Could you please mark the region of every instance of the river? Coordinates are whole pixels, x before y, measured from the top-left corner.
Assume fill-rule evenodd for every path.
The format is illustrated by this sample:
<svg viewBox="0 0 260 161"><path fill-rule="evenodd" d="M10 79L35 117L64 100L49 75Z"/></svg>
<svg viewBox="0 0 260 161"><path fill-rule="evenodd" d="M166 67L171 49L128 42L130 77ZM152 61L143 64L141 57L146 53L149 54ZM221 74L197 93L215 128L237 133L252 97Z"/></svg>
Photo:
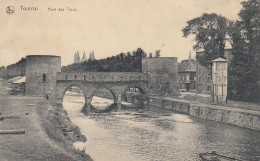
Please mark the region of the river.
<svg viewBox="0 0 260 161"><path fill-rule="evenodd" d="M108 113L94 113L87 115L82 114L81 110L84 103L84 98L78 94L76 95L71 92L64 97L63 106L73 123L80 127L82 134L88 138L87 143L75 143L76 148L86 148L86 152L96 161L136 161L143 160L160 161L172 160L170 161L189 160L193 161L199 159L198 154L204 152L215 151L220 154L243 160L258 160L260 153L260 132L219 123L218 122L203 120L185 115L181 114L177 114L165 111L141 110L121 110ZM96 105L108 104L111 100L98 98L94 103Z"/></svg>

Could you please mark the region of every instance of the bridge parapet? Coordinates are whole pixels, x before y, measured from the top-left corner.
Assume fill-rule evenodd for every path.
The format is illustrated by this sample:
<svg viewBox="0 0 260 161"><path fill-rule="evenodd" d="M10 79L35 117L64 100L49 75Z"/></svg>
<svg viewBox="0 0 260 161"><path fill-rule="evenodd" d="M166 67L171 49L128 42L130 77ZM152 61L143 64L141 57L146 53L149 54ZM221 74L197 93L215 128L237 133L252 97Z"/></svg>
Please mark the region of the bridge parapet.
<svg viewBox="0 0 260 161"><path fill-rule="evenodd" d="M102 82L106 82L129 81L147 81L148 79L148 74L144 73L125 72L109 72L111 73L103 72L94 72L76 73L69 73L59 72L61 73L57 73L57 81L72 80L89 81Z"/></svg>

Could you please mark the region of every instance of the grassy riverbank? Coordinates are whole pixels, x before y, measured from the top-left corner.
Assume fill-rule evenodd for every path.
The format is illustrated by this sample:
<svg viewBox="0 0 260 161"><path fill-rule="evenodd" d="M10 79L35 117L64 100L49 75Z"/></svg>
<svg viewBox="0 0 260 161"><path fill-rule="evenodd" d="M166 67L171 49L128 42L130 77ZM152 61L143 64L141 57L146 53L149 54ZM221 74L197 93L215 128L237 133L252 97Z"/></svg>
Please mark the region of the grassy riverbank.
<svg viewBox="0 0 260 161"><path fill-rule="evenodd" d="M52 107L42 98L22 96L12 96L5 94L0 96L0 117L5 117L0 123L0 130L9 130L24 129L26 134L14 135L0 135L0 152L1 160L17 160L21 161L26 160L45 160L66 161L93 160L88 155L81 151L76 150L73 146L73 142L78 141L85 141L85 137L80 134L79 128L72 124L68 118L65 111L59 107ZM14 116L16 117L9 117Z"/></svg>

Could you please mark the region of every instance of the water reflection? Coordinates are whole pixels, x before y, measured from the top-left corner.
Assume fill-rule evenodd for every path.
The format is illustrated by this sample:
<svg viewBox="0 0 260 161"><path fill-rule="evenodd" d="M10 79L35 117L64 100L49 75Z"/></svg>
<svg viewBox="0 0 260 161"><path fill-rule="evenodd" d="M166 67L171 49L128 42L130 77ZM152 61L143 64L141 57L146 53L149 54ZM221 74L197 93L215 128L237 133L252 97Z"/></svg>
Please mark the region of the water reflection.
<svg viewBox="0 0 260 161"><path fill-rule="evenodd" d="M68 113L70 118L75 124L81 128L82 133L86 136L88 140L85 144L79 143L76 146L86 147L86 151L93 159L98 161L121 160L129 161L148 160L198 160L198 154L202 152L215 151L221 154L244 160L257 160L256 156L260 154L260 142L258 141L260 133L255 131L227 125L211 121L207 121L194 118L180 114L175 114L164 111L156 112L145 110L125 110L107 113L98 114L94 113L86 116L80 112L83 105L80 100L76 100L73 95L65 96L63 106ZM98 103L108 102L99 98ZM85 99L77 97L77 99Z"/></svg>

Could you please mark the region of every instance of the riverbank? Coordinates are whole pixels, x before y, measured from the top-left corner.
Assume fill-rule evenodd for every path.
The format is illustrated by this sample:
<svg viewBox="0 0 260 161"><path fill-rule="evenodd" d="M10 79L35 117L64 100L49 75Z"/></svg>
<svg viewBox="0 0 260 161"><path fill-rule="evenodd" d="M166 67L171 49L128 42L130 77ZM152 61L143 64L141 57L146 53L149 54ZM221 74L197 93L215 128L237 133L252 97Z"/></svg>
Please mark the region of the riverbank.
<svg viewBox="0 0 260 161"><path fill-rule="evenodd" d="M2 160L20 160L18 161L27 160L54 160L56 161L73 160L77 161L82 160L93 160L88 155L81 151L76 150L73 146L73 142L80 141L86 141L85 137L80 134L79 128L72 124L68 118L65 111L58 107L52 107L44 98L21 96L10 96L5 94L0 96L0 116L5 117L0 123L1 130L7 130L24 129L26 134L14 135L0 135L0 155ZM14 117L7 117L5 116L16 116Z"/></svg>
<svg viewBox="0 0 260 161"><path fill-rule="evenodd" d="M133 161L156 160L199 160L199 154L211 151L215 151L219 154L236 158L242 160L258 160L259 150L259 132L257 131L242 128L207 120L176 113L168 110L162 110L158 107L140 108L130 109L132 108L114 110L110 112L102 113L96 113L92 112L87 115L82 114L81 111L84 104L84 96L79 97L77 94L66 95L63 100L63 106L72 122L80 128L82 133L89 139L85 144L74 145L77 147L86 147L88 153L94 160L103 161ZM108 100L100 98L97 102L101 105L107 104ZM94 99L92 103L95 104Z"/></svg>
<svg viewBox="0 0 260 161"><path fill-rule="evenodd" d="M168 110L185 114L195 117L201 118L204 119L216 121L232 125L238 126L255 130L260 130L260 112L255 110L251 110L236 108L228 107L224 106L214 105L199 103L194 103L189 101L170 98L150 97L148 98L150 99L149 104L152 105L157 106L157 107Z"/></svg>

